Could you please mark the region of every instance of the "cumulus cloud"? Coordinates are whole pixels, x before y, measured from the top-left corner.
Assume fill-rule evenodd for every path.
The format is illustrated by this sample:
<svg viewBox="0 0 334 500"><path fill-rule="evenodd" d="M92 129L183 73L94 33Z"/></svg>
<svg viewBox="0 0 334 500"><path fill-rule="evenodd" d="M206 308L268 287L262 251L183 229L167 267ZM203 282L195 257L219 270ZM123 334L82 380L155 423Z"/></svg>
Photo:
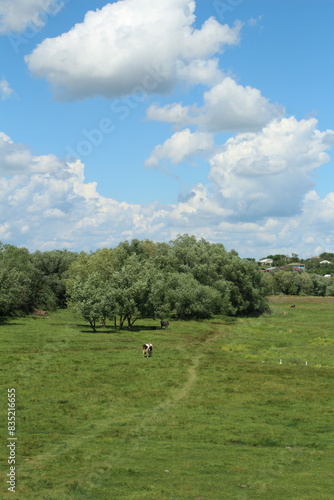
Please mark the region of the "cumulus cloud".
<svg viewBox="0 0 334 500"><path fill-rule="evenodd" d="M171 103L173 104L168 104L162 107L156 104L152 104L147 110L146 116L148 120L159 121L169 123L175 125L184 125L190 122L189 111L189 107L185 107L178 103Z"/></svg>
<svg viewBox="0 0 334 500"><path fill-rule="evenodd" d="M128 204L104 197L98 194L96 182L85 182L84 166L80 161L66 162L52 155L42 156L34 156L27 146L15 144L8 135L0 132L0 171L2 175L2 181L0 185L0 234L2 239L34 249L71 248L88 250L118 243L122 239L151 233L156 226L160 224L164 211L153 204L149 207Z"/></svg>
<svg viewBox="0 0 334 500"><path fill-rule="evenodd" d="M169 139L164 142L164 144L156 146L149 158L144 164L148 167L153 167L159 165L160 161L167 160L174 164L178 164L187 159L188 160L197 155L202 155L213 149L214 145L212 134L197 132L192 133L189 128L176 133Z"/></svg>
<svg viewBox="0 0 334 500"><path fill-rule="evenodd" d="M247 86L245 87L237 84L232 78L226 77L223 81L215 86L204 94L204 106L201 111L201 115L197 118L198 123L204 125L207 129L217 131L226 131L231 130L236 131L257 130L263 127L272 119L282 115L285 112L281 106L271 104L268 99L262 96L260 90Z"/></svg>
<svg viewBox="0 0 334 500"><path fill-rule="evenodd" d="M256 220L264 217L279 216L291 216L300 212L302 201L305 195L313 186L312 174L314 170L329 161L329 156L326 152L334 136L334 131L330 130L321 133L316 127L318 121L314 119L298 121L293 117L275 120L269 124L260 133L245 133L229 139L220 152L211 159L211 169L209 177L222 206L232 209L237 219L250 220Z"/></svg>
<svg viewBox="0 0 334 500"><path fill-rule="evenodd" d="M0 131L0 174L7 176L8 175L31 173L43 173L52 172L59 168L61 162L53 155L46 155L34 156L28 147L22 144L15 144L8 135Z"/></svg>
<svg viewBox="0 0 334 500"><path fill-rule="evenodd" d="M300 121L292 118L274 121L259 133L242 134L226 142L222 150L211 159L210 183L193 186L176 204L163 206L156 201L144 206L131 204L100 196L95 182L85 182L84 165L79 161L67 162L51 155L35 157L27 146L15 144L4 132L0 134L0 170L4 174L0 186L0 240L18 245L26 246L32 250L39 249L67 248L79 251L117 245L122 240L134 238L167 241L185 232L223 243L228 249L235 248L244 256L262 257L271 253L291 253L297 250L307 256L332 248L334 244L333 218L334 204L334 192L321 199L311 188L313 171L328 160L327 150L333 142L334 131L321 132L316 127L317 123L314 119ZM10 162L8 158L18 152L21 159ZM288 206L283 215L280 206Z"/></svg>
<svg viewBox="0 0 334 500"><path fill-rule="evenodd" d="M180 80L192 85L202 84L203 85L210 86L216 84L220 82L224 76L222 72L219 68L219 62L217 58L205 60L203 59L195 59L186 64L183 62L179 62L177 69L177 74Z"/></svg>
<svg viewBox="0 0 334 500"><path fill-rule="evenodd" d="M1 81L0 79L0 99L3 100L9 99L12 94L13 96L13 89L11 89L9 84L8 82L4 77Z"/></svg>
<svg viewBox="0 0 334 500"><path fill-rule="evenodd" d="M148 94L168 92L176 83L178 78L189 68L190 80L216 79L219 72L216 62L206 62L210 57L223 50L224 46L238 43L241 23L236 24L233 28L219 23L213 18L207 19L200 30L194 28L195 0L161 0L154 2L147 0L122 0L105 6L100 10L88 12L83 22L74 26L70 31L52 39L45 39L26 59L29 69L35 76L46 78L52 86L58 98L73 100L98 95L109 98L133 92L137 88L144 89Z"/></svg>
<svg viewBox="0 0 334 500"><path fill-rule="evenodd" d="M1 219L8 221L6 231L20 241L20 233L26 245L35 248L58 248L63 246L79 248L98 247L107 237L111 239L126 229L135 229L135 223L136 207L104 198L97 193L95 183L84 183L84 166L78 161L71 163L58 164L58 169L52 174L35 174L29 173L14 176L3 183L0 189L1 200L0 205Z"/></svg>
<svg viewBox="0 0 334 500"><path fill-rule="evenodd" d="M40 29L45 23L48 15L55 15L63 6L65 1L57 0L0 0L0 34L2 35L14 32L18 33L23 31L30 24Z"/></svg>
<svg viewBox="0 0 334 500"><path fill-rule="evenodd" d="M203 97L204 103L203 107L193 106L183 106L179 103L169 104L160 108L157 104L151 105L147 111L147 118L151 120L162 121L178 125L194 124L200 126L207 131L218 132L236 131L238 132L259 130L272 120L276 118L281 117L284 113L284 109L279 105L271 104L269 100L261 95L260 90L247 86L245 87L237 84L231 77L224 77L221 81L212 87L209 91L205 92Z"/></svg>

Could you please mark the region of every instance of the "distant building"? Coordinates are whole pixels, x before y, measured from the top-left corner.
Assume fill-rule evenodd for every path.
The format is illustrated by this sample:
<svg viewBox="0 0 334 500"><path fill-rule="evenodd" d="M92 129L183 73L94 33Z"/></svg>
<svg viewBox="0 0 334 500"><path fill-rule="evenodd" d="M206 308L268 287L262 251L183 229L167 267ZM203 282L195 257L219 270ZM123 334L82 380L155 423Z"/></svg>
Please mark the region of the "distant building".
<svg viewBox="0 0 334 500"><path fill-rule="evenodd" d="M300 263L291 263L286 267L291 267L296 270L305 270L305 265Z"/></svg>
<svg viewBox="0 0 334 500"><path fill-rule="evenodd" d="M273 263L273 259L269 258L265 258L267 259L263 259L258 262L261 264L271 264Z"/></svg>
<svg viewBox="0 0 334 500"><path fill-rule="evenodd" d="M331 274L327 274L323 276L326 278L331 278Z"/></svg>
<svg viewBox="0 0 334 500"><path fill-rule="evenodd" d="M331 264L331 262L327 260L324 260L319 263L321 264Z"/></svg>

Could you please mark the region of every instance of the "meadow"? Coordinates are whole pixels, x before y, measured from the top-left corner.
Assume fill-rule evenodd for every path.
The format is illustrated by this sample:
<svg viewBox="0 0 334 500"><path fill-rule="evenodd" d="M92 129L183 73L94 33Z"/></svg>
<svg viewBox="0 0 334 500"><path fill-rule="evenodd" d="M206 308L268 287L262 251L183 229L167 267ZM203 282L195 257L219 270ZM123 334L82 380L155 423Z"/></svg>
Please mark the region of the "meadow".
<svg viewBox="0 0 334 500"><path fill-rule="evenodd" d="M13 318L0 324L1 380L1 473L0 498L11 497L6 484L8 469L7 389L16 388L16 498L20 500L120 499L125 500L248 500L255 499L328 500L334 498L334 343L333 320L334 298L290 297L270 298L271 314L248 318L219 317L203 321L175 321L166 329L150 330L158 321L138 320L132 331L119 332L108 327L94 333L72 310L61 310L44 317ZM141 348L143 341L154 344L153 358L143 358Z"/></svg>

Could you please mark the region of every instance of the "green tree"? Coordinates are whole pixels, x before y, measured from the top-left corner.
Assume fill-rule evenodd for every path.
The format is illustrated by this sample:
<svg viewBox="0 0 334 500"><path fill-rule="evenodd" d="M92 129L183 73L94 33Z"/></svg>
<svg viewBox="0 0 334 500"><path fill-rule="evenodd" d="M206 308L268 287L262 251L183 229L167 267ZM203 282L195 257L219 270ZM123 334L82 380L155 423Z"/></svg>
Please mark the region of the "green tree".
<svg viewBox="0 0 334 500"><path fill-rule="evenodd" d="M98 273L93 272L86 278L78 277L73 284L71 292L71 299L77 310L86 321L88 321L94 332L96 332L97 323L100 322L105 325L108 318L115 316L116 312L115 305L115 301L111 290L102 282Z"/></svg>
<svg viewBox="0 0 334 500"><path fill-rule="evenodd" d="M263 274L264 292L266 296L270 296L275 295L278 293L277 287L277 283L275 279L274 273L270 272L264 272Z"/></svg>
<svg viewBox="0 0 334 500"><path fill-rule="evenodd" d="M88 255L86 252L81 252L70 266L67 273L66 272L67 277L65 280L67 295L72 296L72 288L78 278L84 281L92 274L95 273L99 276L100 282L107 283L111 278L115 270L120 266L114 250L104 248Z"/></svg>
<svg viewBox="0 0 334 500"><path fill-rule="evenodd" d="M313 292L315 296L325 296L326 294L328 283L329 285L328 279L322 276L315 274L310 275L313 283Z"/></svg>
<svg viewBox="0 0 334 500"><path fill-rule="evenodd" d="M66 308L67 302L65 280L68 274L68 271L70 267L77 258L79 254L65 250L54 250L45 252L37 251L31 255L32 262L34 266L39 272L41 278L39 288L37 295L37 299L46 309Z"/></svg>
<svg viewBox="0 0 334 500"><path fill-rule="evenodd" d="M143 262L137 254L133 253L119 270L115 271L109 283L115 302L116 313L119 318L119 325L122 329L126 320L130 328L140 317L156 317L155 308L158 306L156 300L152 300L152 288L154 281L155 270L150 262Z"/></svg>
<svg viewBox="0 0 334 500"><path fill-rule="evenodd" d="M72 275L68 288L71 300L85 320L87 320L94 330L99 321L105 324L108 319L113 320L115 325L117 316L120 330L124 327L125 321L130 328L139 317L155 316L155 309L158 305L157 300L152 294L152 286L155 281L155 269L149 261L143 262L137 254L133 253L126 259L121 267L114 268L115 260L109 258L112 254L97 252L99 253L89 256L82 256L78 265L77 261L71 271ZM73 269L82 270L77 278L73 278ZM82 268L81 262L86 263Z"/></svg>
<svg viewBox="0 0 334 500"><path fill-rule="evenodd" d="M180 273L191 274L199 284L210 287L221 293L221 310L223 314L245 314L257 312L262 312L267 308L267 304L264 293L264 286L262 272L254 261L242 260L235 251L227 252L222 244L212 244L203 239L197 240L194 236L182 235L170 243L169 248L165 246L157 249L156 263L159 269Z"/></svg>
<svg viewBox="0 0 334 500"><path fill-rule="evenodd" d="M313 281L310 275L306 272L301 272L300 274L299 272L300 284L300 294L305 296L314 295L314 290Z"/></svg>
<svg viewBox="0 0 334 500"><path fill-rule="evenodd" d="M38 306L38 292L42 278L37 269L33 266L29 252L26 248L20 248L10 245L0 245L0 314L3 316L17 314L25 314L31 311L34 307Z"/></svg>
<svg viewBox="0 0 334 500"><path fill-rule="evenodd" d="M125 321L131 327L139 317L157 317L164 318L171 316L187 318L198 318L209 317L215 314L227 314L231 315L260 313L267 309L265 295L263 274L254 261L240 258L235 250L227 252L222 244L212 244L203 239L197 240L195 236L183 235L168 243L154 243L148 240L141 242L137 240L121 243L113 250L98 251L90 255L81 254L70 268L67 282L68 292L73 297L72 291L78 277L83 284L92 273L96 273L113 300L113 309L119 320L119 326L123 328Z"/></svg>
<svg viewBox="0 0 334 500"><path fill-rule="evenodd" d="M274 274L276 282L277 289L282 293L286 295L299 295L301 286L300 281L299 273L290 269L289 271L279 271Z"/></svg>
<svg viewBox="0 0 334 500"><path fill-rule="evenodd" d="M29 277L21 271L14 268L8 268L0 267L0 317L3 317L30 312L32 303L31 288L31 281Z"/></svg>
<svg viewBox="0 0 334 500"><path fill-rule="evenodd" d="M210 318L212 315L221 313L222 307L222 298L220 292L206 285L202 285L189 273L185 273L179 274L175 273L168 276L166 282L165 304L166 304L171 316L180 319L205 318Z"/></svg>
<svg viewBox="0 0 334 500"><path fill-rule="evenodd" d="M329 282L326 288L326 296L334 296L334 283L333 279L327 281L329 281Z"/></svg>

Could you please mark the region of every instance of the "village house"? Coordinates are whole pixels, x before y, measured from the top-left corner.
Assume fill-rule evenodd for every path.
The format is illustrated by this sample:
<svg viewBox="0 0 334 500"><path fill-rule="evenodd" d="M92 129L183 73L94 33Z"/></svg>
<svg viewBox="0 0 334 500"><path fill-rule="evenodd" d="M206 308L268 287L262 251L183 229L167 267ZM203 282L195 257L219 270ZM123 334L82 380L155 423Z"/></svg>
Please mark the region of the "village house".
<svg viewBox="0 0 334 500"><path fill-rule="evenodd" d="M301 271L305 270L305 265L300 263L291 263L286 267L291 267L295 270L299 270Z"/></svg>

